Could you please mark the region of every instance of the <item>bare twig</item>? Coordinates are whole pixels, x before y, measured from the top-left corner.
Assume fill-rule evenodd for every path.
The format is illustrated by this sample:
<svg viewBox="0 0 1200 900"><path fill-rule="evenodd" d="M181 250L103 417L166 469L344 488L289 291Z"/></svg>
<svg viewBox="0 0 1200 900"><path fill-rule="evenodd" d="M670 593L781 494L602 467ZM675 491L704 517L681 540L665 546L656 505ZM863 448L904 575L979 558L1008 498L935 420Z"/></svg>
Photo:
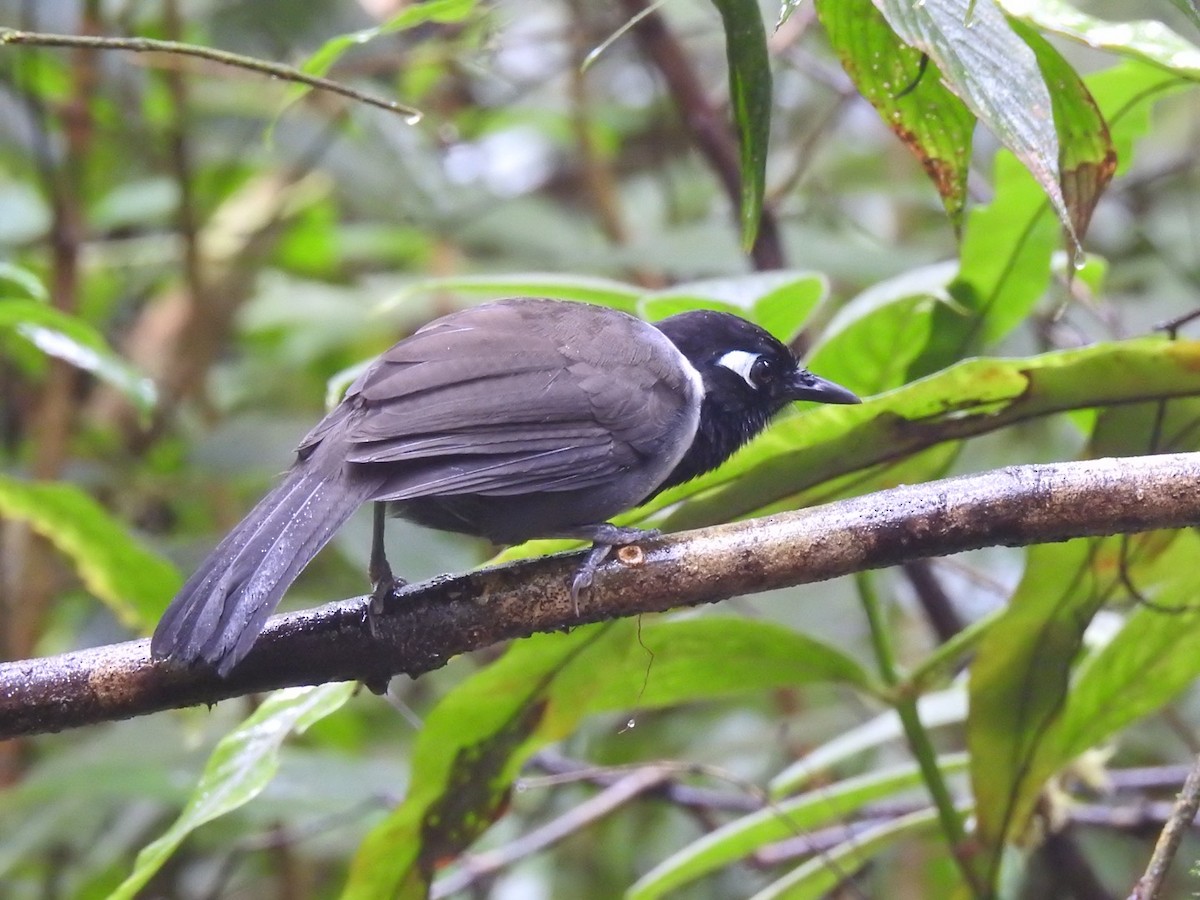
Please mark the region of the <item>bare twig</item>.
<svg viewBox="0 0 1200 900"><path fill-rule="evenodd" d="M0 45L26 45L48 47L69 47L93 50L113 50L140 53L160 53L195 57L223 65L252 71L273 78L305 85L312 88L338 94L366 104L405 116L413 125L421 116L420 110L402 103L370 95L330 79L308 74L294 67L269 61L193 44L137 37L122 38L86 35L70 35L25 31L0 27Z"/></svg>
<svg viewBox="0 0 1200 900"><path fill-rule="evenodd" d="M1129 896L1129 900L1156 900L1159 896L1165 879L1185 833L1192 825L1200 808L1200 757L1197 757L1178 797L1170 818L1162 830L1144 874L1138 881Z"/></svg>
<svg viewBox="0 0 1200 900"><path fill-rule="evenodd" d="M903 565L903 570L914 590L921 606L940 642L945 642L964 628L964 622L938 579L929 560L914 560Z"/></svg>
<svg viewBox="0 0 1200 900"><path fill-rule="evenodd" d="M457 871L435 882L430 896L434 898L448 897L478 884L518 861L547 848L620 808L647 791L654 790L676 774L677 766L650 766L638 768L557 818L524 834L510 843L492 850L459 857Z"/></svg>
<svg viewBox="0 0 1200 900"><path fill-rule="evenodd" d="M699 774L714 775L711 767L698 766L694 763L672 762L672 777L653 792L679 807L698 810L748 813L763 808L769 800L766 792L754 784L743 779L738 779L725 772L717 773L716 779L739 786L741 790L720 790L688 784L679 780L682 776ZM529 767L548 774L541 776L522 775L521 784L528 786L547 785L583 781L603 787L610 786L640 766L600 766L566 757L552 750L544 750L535 755L530 762ZM653 765L666 765L660 762Z"/></svg>

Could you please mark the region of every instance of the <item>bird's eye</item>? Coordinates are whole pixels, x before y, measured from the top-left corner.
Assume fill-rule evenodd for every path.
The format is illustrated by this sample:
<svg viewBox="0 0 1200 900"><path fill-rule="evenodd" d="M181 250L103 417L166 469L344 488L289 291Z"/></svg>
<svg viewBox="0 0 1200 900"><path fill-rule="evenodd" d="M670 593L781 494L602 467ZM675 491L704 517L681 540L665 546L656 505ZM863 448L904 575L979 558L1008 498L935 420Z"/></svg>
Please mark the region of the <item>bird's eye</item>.
<svg viewBox="0 0 1200 900"><path fill-rule="evenodd" d="M717 364L731 371L742 378L750 388L760 389L778 378L778 364L776 360L767 355L741 350L733 350L725 353L717 360Z"/></svg>
<svg viewBox="0 0 1200 900"><path fill-rule="evenodd" d="M763 356L759 356L752 365L749 372L749 380L751 384L757 387L761 387L773 379L775 372L775 366L771 360Z"/></svg>

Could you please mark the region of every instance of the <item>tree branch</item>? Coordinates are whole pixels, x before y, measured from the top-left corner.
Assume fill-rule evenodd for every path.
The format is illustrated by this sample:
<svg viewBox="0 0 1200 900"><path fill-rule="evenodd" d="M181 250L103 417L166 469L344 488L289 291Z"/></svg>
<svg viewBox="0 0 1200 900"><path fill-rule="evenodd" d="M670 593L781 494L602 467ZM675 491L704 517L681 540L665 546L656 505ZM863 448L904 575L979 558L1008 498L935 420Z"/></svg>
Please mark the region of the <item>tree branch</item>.
<svg viewBox="0 0 1200 900"><path fill-rule="evenodd" d="M139 53L157 53L195 57L223 65L253 71L271 78L301 84L314 89L335 93L359 102L402 115L413 124L422 116L421 111L408 105L362 92L343 84L323 77L311 75L294 67L200 45L137 37L124 38L90 35L53 34L0 27L0 45L27 45L45 47L68 47L89 50L114 50Z"/></svg>
<svg viewBox="0 0 1200 900"><path fill-rule="evenodd" d="M364 597L272 618L255 648L226 680L202 669L182 669L150 658L145 640L0 665L0 738L57 730L294 685L356 679L378 685L393 674L418 675L441 666L452 656L505 640L612 618L712 602L742 594L825 580L858 571L994 545L1017 545L1200 525L1200 453L1009 467L986 473L888 490L815 508L662 538L624 549L601 572L575 615L568 587L578 563L578 555L557 555L435 580L406 589L377 622L374 638L364 623Z"/></svg>
<svg viewBox="0 0 1200 900"><path fill-rule="evenodd" d="M1138 880L1129 896L1129 900L1155 900L1159 897L1168 872L1186 832L1194 824L1200 805L1200 758L1197 758L1183 785L1171 814L1158 838L1152 856L1142 877Z"/></svg>

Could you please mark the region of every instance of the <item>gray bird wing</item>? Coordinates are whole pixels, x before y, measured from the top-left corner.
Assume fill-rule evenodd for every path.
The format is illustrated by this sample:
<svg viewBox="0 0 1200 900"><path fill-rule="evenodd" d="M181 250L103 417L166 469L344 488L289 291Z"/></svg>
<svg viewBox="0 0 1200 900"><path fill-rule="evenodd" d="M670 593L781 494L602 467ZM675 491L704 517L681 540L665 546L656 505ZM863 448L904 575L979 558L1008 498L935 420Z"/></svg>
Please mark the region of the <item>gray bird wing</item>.
<svg viewBox="0 0 1200 900"><path fill-rule="evenodd" d="M377 499L400 500L426 496L470 493L495 496L586 488L604 484L618 475L637 470L654 487L668 474L692 440L698 416L700 388L680 365L681 355L657 329L627 315L602 308L549 301L526 300L472 308L438 321L393 347L352 386L346 398L347 461L366 467L386 467L389 475ZM300 453L323 437L320 426L302 443Z"/></svg>

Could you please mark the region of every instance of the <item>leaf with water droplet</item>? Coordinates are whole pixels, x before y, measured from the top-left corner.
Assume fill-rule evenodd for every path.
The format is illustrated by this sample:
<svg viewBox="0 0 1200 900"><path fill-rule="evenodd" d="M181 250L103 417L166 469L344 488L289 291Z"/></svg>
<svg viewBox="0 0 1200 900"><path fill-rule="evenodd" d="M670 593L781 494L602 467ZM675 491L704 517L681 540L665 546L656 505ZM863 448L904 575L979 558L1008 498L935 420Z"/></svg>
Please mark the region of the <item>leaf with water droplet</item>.
<svg viewBox="0 0 1200 900"><path fill-rule="evenodd" d="M940 195L948 216L956 228L960 227L966 198L966 186L975 118L962 101L943 85L939 68L918 50L902 42L870 0L817 0L816 11L843 66L862 95L875 107L888 126L916 155Z"/></svg>
<svg viewBox="0 0 1200 900"><path fill-rule="evenodd" d="M943 83L977 116L1035 177L1067 230L1074 226L1060 182L1058 142L1050 93L1032 50L1016 34L994 0L928 0L918 8L908 0L877 0L876 4L898 36L910 46L928 55L940 72Z"/></svg>

